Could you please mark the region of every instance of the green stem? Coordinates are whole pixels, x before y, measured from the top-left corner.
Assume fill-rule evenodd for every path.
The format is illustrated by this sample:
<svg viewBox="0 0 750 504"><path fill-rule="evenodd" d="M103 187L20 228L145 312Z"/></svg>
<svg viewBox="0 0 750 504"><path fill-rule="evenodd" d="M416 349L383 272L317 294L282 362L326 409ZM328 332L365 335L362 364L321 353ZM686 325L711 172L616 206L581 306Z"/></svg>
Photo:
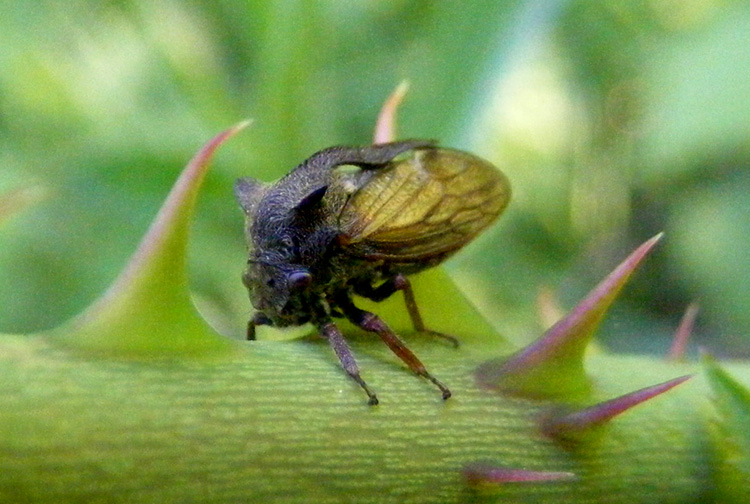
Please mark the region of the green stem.
<svg viewBox="0 0 750 504"><path fill-rule="evenodd" d="M365 336L349 338L367 381L378 391L382 405L369 408L359 387L346 377L327 345L320 339L247 343L244 350L211 360L130 361L80 357L42 337L3 337L0 347L0 501L217 502L372 502L461 502L473 499L503 502L510 497L522 502L599 502L604 494L610 502L695 502L710 483L704 467L708 440L704 427L708 388L701 376L603 426L600 435L571 450L541 435L536 421L552 403L499 396L475 387L473 373L478 360L470 350L454 349L417 334L407 338L412 348L453 391L455 397L444 403L432 385L408 372L381 344ZM601 356L588 360L597 399L606 399L692 371L696 366L635 357ZM478 462L529 470L574 472L576 479L475 488L463 481L462 468ZM750 379L750 367L746 363L731 370L747 383Z"/></svg>

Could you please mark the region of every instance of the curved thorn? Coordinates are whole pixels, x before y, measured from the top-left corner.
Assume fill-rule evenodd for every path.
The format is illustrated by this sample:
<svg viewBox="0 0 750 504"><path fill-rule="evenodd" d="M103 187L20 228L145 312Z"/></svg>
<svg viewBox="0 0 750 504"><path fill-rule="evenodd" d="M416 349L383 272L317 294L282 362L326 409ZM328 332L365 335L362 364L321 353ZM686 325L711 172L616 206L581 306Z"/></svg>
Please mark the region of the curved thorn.
<svg viewBox="0 0 750 504"><path fill-rule="evenodd" d="M693 375L686 375L663 383L644 388L604 402L576 411L559 415L550 415L542 420L542 432L551 437L566 437L566 434L573 434L581 432L604 423L640 404L668 391L691 378Z"/></svg>
<svg viewBox="0 0 750 504"><path fill-rule="evenodd" d="M662 236L661 232L643 244L627 258L563 319L559 321L537 341L528 346L504 365L506 372L534 365L540 362L554 358L564 349L576 346L580 349L577 353L582 354L587 342L593 334L592 330L581 330L583 325L592 326L594 322L598 323L626 280L641 261Z"/></svg>
<svg viewBox="0 0 750 504"><path fill-rule="evenodd" d="M208 325L194 308L188 287L185 259L190 221L201 185L208 171L212 156L219 146L250 123L245 121L217 135L202 147L182 171L138 246L119 275L104 293L81 313L62 325L46 333L75 348L123 354L173 355L177 353L199 354L213 349L224 351L230 347L225 339L206 329ZM166 338L156 328L162 328L170 336Z"/></svg>
<svg viewBox="0 0 750 504"><path fill-rule="evenodd" d="M373 140L374 144L388 143L396 140L396 122L398 109L404 98L409 88L409 82L405 80L398 85L385 101L379 113L376 123Z"/></svg>
<svg viewBox="0 0 750 504"><path fill-rule="evenodd" d="M660 233L644 243L633 252L587 295L579 304L535 341L507 359L489 361L479 367L476 374L480 385L490 388L498 388L504 391L529 396L565 396L588 393L589 383L583 369L584 353L601 321L621 289L648 253L662 237Z"/></svg>
<svg viewBox="0 0 750 504"><path fill-rule="evenodd" d="M177 180L147 232L122 274L111 288L111 291L117 291L119 286L127 283L144 267L144 263L152 256L154 250L170 237L173 223L180 218L179 214L185 206L191 206L200 186L201 181L207 171L209 166L208 162L219 146L249 125L252 121L246 120L218 134L207 143L201 149L190 161Z"/></svg>
<svg viewBox="0 0 750 504"><path fill-rule="evenodd" d="M681 360L684 356L687 344L692 334L696 318L699 311L699 305L693 301L687 308L675 333L668 355L668 360Z"/></svg>

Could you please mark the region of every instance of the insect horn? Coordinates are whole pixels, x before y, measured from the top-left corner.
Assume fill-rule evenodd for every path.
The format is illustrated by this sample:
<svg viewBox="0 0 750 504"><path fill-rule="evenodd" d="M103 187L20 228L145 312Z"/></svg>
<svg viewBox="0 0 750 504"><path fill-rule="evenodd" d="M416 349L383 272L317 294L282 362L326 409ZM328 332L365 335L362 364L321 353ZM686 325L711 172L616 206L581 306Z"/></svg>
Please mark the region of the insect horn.
<svg viewBox="0 0 750 504"><path fill-rule="evenodd" d="M432 140L425 140L415 139L363 147L347 147L343 146L333 147L317 152L297 168L300 172L326 173L337 166L349 164L366 168L370 168L384 165L400 154L412 149L434 147L436 142Z"/></svg>

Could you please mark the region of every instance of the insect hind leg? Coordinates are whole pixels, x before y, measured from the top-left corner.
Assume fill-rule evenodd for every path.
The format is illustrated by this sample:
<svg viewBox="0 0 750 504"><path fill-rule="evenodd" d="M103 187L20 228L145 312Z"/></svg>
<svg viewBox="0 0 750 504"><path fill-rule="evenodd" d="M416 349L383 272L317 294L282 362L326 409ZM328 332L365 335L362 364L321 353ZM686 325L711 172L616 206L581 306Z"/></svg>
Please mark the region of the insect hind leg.
<svg viewBox="0 0 750 504"><path fill-rule="evenodd" d="M354 324L367 331L377 333L391 350L397 356L416 374L425 378L438 387L442 393L442 398L445 400L451 397L451 392L447 387L428 372L423 364L412 351L407 348L405 344L377 315L358 308L349 299L343 297L337 301L348 319Z"/></svg>
<svg viewBox="0 0 750 504"><path fill-rule="evenodd" d="M459 348L459 342L455 337L436 331L429 329L425 326L424 322L416 302L415 296L410 282L406 276L402 274L398 274L387 280L376 288L366 283L360 284L355 287L355 292L360 295L376 302L381 302L389 297L399 290L403 292L406 307L415 330L420 333L424 333L444 339L451 343L455 348Z"/></svg>

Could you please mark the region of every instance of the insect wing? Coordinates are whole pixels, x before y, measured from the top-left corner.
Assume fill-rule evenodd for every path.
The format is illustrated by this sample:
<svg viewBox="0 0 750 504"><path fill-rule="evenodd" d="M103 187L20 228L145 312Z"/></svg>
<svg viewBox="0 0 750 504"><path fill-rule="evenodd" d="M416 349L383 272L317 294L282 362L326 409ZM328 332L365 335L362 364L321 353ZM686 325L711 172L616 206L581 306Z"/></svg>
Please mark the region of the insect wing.
<svg viewBox="0 0 750 504"><path fill-rule="evenodd" d="M412 157L392 163L387 167L377 171L351 196L340 212L339 227L348 236L347 251L351 254L367 258L400 261L419 261L446 255L462 247L495 220L506 207L510 197L510 186L505 176L490 163L464 152L447 149L417 149Z"/></svg>

